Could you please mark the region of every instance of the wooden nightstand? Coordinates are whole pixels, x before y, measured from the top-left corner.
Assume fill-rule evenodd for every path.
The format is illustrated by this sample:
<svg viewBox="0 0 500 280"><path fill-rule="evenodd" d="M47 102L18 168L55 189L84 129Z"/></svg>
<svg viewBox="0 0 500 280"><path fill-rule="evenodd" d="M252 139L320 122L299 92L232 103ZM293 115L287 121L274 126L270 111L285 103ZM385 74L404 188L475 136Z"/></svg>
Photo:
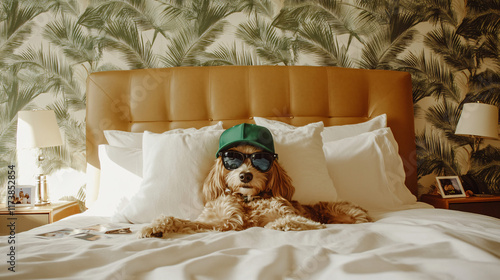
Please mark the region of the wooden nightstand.
<svg viewBox="0 0 500 280"><path fill-rule="evenodd" d="M2 225L0 228L0 235L8 235L10 231L9 227L7 227L11 222L15 222L15 227L16 233L29 230L33 228L54 222L74 214L77 214L81 212L78 204L76 201L57 201L44 206L24 207L15 208L14 216L10 214L4 203L0 211L0 224Z"/></svg>
<svg viewBox="0 0 500 280"><path fill-rule="evenodd" d="M435 195L423 194L420 199L421 201L432 205L436 208L449 209L462 211L481 214L490 216L500 218L500 196L490 196L455 198L443 198L439 195Z"/></svg>

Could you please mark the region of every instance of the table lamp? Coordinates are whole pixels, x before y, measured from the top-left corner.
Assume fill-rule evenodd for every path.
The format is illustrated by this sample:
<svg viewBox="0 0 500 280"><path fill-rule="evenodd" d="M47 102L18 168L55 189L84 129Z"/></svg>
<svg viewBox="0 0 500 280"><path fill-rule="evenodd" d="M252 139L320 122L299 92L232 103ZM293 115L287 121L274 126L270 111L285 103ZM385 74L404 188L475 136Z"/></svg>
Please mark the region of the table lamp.
<svg viewBox="0 0 500 280"><path fill-rule="evenodd" d="M477 152L482 138L498 138L498 108L497 106L481 103L466 103L463 107L462 113L456 128L455 134L473 137L474 141L472 149L472 153Z"/></svg>
<svg viewBox="0 0 500 280"><path fill-rule="evenodd" d="M50 110L35 110L31 111L19 111L18 114L17 139L17 149L27 148L37 148L37 164L38 168L37 185L37 195L35 205L42 205L49 204L48 193L48 187L46 181L46 176L42 174L41 167L42 162L44 159L42 148L63 145L60 131L56 119L54 111Z"/></svg>
<svg viewBox="0 0 500 280"><path fill-rule="evenodd" d="M475 195L488 195L489 191L485 183L473 176L473 174L469 174L471 167L471 156L479 150L479 146L482 138L498 138L498 109L496 106L482 103L466 103L463 107L462 113L456 128L455 134L460 135L464 135L472 137L474 139L471 153L469 153L467 173L461 176L462 181L465 188L473 191Z"/></svg>

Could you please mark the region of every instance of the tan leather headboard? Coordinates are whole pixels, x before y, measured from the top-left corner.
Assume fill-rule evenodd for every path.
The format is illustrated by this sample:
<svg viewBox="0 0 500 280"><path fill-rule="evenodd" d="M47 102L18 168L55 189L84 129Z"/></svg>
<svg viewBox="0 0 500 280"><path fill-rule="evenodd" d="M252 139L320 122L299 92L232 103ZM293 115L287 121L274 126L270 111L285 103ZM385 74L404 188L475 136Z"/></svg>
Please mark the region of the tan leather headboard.
<svg viewBox="0 0 500 280"><path fill-rule="evenodd" d="M91 74L87 82L87 113L86 117L87 149L88 165L99 168L97 145L107 143L102 130L119 130L139 132L145 130L160 132L175 128L200 127L213 124L222 119L225 128L244 122L253 122L251 117L256 116L280 120L295 125L304 125L312 122L323 121L326 126L356 123L366 121L383 113L387 114L388 122L398 143L407 174L406 184L413 193L417 194L415 139L412 95L410 74L404 72L307 66L211 66L207 67L184 67L101 72Z"/></svg>

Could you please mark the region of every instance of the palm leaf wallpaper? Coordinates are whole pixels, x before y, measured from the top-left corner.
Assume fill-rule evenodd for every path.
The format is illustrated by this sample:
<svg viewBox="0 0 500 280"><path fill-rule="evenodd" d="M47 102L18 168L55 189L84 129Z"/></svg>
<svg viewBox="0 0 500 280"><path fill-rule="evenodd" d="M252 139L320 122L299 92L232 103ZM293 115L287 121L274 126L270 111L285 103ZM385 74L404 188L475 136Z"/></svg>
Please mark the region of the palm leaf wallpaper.
<svg viewBox="0 0 500 280"><path fill-rule="evenodd" d="M58 195L85 200L85 182L82 175L85 171L85 81L90 73L104 70L186 66L229 65L310 65L409 71L412 75L417 141L419 193L428 193L436 175L458 175L468 173L486 183L491 192L500 192L500 144L498 140L486 140L468 163L472 139L453 135L464 103L478 101L500 106L500 0L470 1L460 0L186 0L1 0L0 10L0 170L1 196L5 197L8 165L16 164L16 134L17 114L18 110L51 109L55 111L65 144L45 151L48 158L42 166L53 189L59 189Z"/></svg>

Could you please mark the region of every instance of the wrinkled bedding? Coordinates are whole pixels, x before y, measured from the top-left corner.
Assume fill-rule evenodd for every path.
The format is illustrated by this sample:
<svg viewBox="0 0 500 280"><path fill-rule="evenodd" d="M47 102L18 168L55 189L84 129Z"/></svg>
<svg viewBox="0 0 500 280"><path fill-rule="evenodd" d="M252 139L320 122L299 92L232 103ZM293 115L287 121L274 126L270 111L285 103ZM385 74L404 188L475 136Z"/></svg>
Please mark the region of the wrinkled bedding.
<svg viewBox="0 0 500 280"><path fill-rule="evenodd" d="M374 215L376 220L372 223L349 225L331 225L321 230L296 232L283 232L260 228L253 228L239 232L214 232L189 235L171 235L169 239L138 239L135 234L143 225L139 224L131 225L132 234L107 235L102 239L94 241L83 240L70 236L54 239L43 239L35 235L65 228L76 228L110 222L110 218L93 216L86 214L75 215L61 221L25 232L16 234L15 252L16 256L15 273L8 270L9 264L3 259L0 266L0 279L23 279L497 279L500 274L500 220L485 216L448 210L432 209L412 209ZM3 235L0 244L2 255L5 260L10 246Z"/></svg>

